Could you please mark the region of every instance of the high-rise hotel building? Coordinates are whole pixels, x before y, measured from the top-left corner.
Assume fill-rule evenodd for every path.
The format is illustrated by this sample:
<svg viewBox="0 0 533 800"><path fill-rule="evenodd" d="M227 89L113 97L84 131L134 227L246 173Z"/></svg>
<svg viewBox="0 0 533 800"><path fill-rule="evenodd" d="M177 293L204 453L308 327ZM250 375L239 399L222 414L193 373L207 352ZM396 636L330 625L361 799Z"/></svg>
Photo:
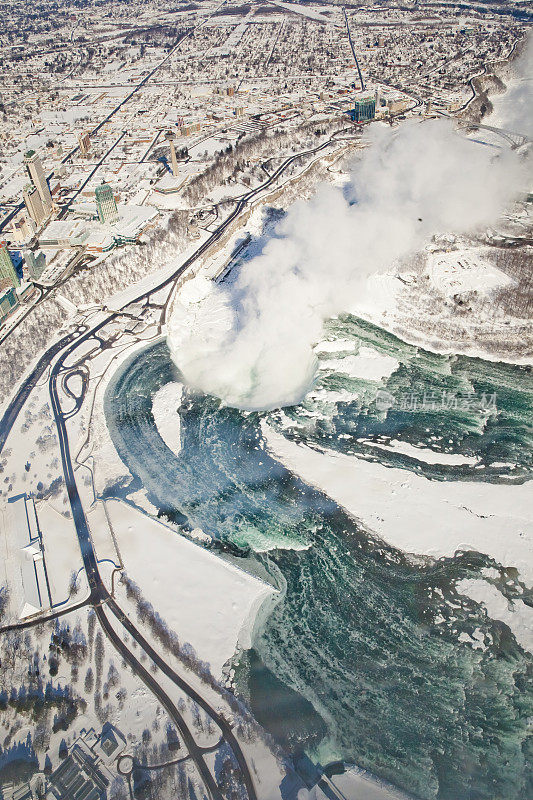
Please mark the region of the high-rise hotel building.
<svg viewBox="0 0 533 800"><path fill-rule="evenodd" d="M31 181L24 189L23 197L29 215L38 227L50 216L53 204L52 198L40 158L32 149L25 154L25 166Z"/></svg>
<svg viewBox="0 0 533 800"><path fill-rule="evenodd" d="M0 290L11 287L20 287L20 281L5 241L0 241Z"/></svg>
<svg viewBox="0 0 533 800"><path fill-rule="evenodd" d="M117 207L112 188L106 183L104 182L95 188L95 195L98 217L101 223L107 223L111 224L117 221L119 217Z"/></svg>
<svg viewBox="0 0 533 800"><path fill-rule="evenodd" d="M52 208L52 198L40 158L36 152L30 149L25 155L25 163L28 174L33 184L37 189L47 216L48 216Z"/></svg>
<svg viewBox="0 0 533 800"><path fill-rule="evenodd" d="M41 197L36 186L30 183L25 186L23 193L24 202L28 213L30 217L35 223L38 228L40 227L48 215L45 212L41 198Z"/></svg>

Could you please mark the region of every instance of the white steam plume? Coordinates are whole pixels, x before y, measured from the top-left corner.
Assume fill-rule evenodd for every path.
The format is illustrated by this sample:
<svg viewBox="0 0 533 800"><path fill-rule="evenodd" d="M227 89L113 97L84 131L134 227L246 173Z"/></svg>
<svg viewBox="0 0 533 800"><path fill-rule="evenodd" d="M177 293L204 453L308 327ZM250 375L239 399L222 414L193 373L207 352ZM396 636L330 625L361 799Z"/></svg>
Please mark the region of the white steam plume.
<svg viewBox="0 0 533 800"><path fill-rule="evenodd" d="M349 309L368 276L389 267L394 260L420 248L435 232L466 231L495 220L511 199L518 184L520 167L515 154L477 145L457 135L448 120L433 120L422 123L410 121L394 131L384 126L372 126L371 137L373 141L353 170L348 190L323 186L310 201L296 203L276 229L276 236L267 243L262 254L245 264L233 286L217 285L198 278L185 285L169 319L168 338L171 354L190 386L220 397L226 404L245 409L268 409L299 403L312 382L317 367L312 347L321 338L324 319Z"/></svg>
<svg viewBox="0 0 533 800"><path fill-rule="evenodd" d="M502 95L491 98L494 109L488 121L489 124L498 125L517 133L521 133L529 137L533 137L533 33L530 33L523 51L520 56L512 65L514 75L506 92Z"/></svg>

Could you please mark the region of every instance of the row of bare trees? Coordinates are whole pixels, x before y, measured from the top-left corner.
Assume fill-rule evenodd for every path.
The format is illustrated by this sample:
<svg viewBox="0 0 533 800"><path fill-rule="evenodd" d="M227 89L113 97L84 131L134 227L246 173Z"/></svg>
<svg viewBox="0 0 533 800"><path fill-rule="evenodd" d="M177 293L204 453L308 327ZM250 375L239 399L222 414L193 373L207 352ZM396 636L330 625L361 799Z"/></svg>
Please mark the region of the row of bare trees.
<svg viewBox="0 0 533 800"><path fill-rule="evenodd" d="M343 127L337 117L319 122L307 122L296 129L286 130L279 128L268 130L263 129L254 134L242 136L237 142L235 147L218 153L213 162L208 168L189 183L184 193L184 197L191 206L196 206L215 187L246 177L246 171L251 169L253 176L257 160L271 158L273 153L277 157L295 152L318 143Z"/></svg>
<svg viewBox="0 0 533 800"><path fill-rule="evenodd" d="M48 345L68 316L65 310L54 300L49 299L37 306L15 329L1 344L3 356L0 374L0 404L7 398L26 370L29 365L44 348Z"/></svg>
<svg viewBox="0 0 533 800"><path fill-rule="evenodd" d="M262 738L272 752L281 760L284 756L278 746L270 735L263 728L259 726L242 701L237 698L223 683L213 676L209 664L199 659L190 643L182 643L175 632L171 630L166 622L143 595L139 586L124 572L121 577L121 581L125 587L127 597L135 604L138 618L142 624L146 626L157 641L189 670L195 674L212 689L222 696L230 707L235 716L235 728L242 737L248 740Z"/></svg>

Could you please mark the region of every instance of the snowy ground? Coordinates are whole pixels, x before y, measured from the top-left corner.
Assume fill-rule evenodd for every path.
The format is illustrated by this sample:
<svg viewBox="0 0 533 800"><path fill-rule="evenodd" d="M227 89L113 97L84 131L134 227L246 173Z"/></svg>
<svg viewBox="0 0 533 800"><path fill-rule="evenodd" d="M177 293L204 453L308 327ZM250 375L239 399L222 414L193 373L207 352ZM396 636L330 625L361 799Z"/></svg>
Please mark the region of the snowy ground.
<svg viewBox="0 0 533 800"><path fill-rule="evenodd" d="M109 500L107 508L117 538L127 574L140 588L143 595L162 616L170 628L178 633L181 641L191 643L200 659L209 662L213 675L221 677L223 665L232 658L237 648L250 646L255 617L263 602L276 593L272 587L240 570L209 551L191 542L158 521L121 502Z"/></svg>
<svg viewBox="0 0 533 800"><path fill-rule="evenodd" d="M449 251L451 252L434 252L428 254L427 272L434 287L446 297L452 297L457 293L479 290L485 294L496 288L507 285L512 284L512 280L507 275L490 264L475 252Z"/></svg>
<svg viewBox="0 0 533 800"><path fill-rule="evenodd" d="M198 158L203 159L211 156L211 157L224 150L229 144L234 142L236 136L213 136L209 138L201 140L196 144L188 148L189 156L194 159Z"/></svg>
<svg viewBox="0 0 533 800"><path fill-rule="evenodd" d="M281 0L277 0L272 4L284 10L290 11L316 21L331 24L331 20L323 14L312 9L304 7L294 2L281 2Z"/></svg>
<svg viewBox="0 0 533 800"><path fill-rule="evenodd" d="M408 800L408 796L391 786L383 782L366 772L355 767L341 775L332 776L331 782L336 788L336 795L352 800ZM327 795L319 786L314 786L309 795L309 800L326 800L330 795L328 791ZM304 796L302 792L302 800L304 800Z"/></svg>
<svg viewBox="0 0 533 800"><path fill-rule="evenodd" d="M78 594L73 600L80 599L88 594L88 585L83 566L82 558L75 527L72 518L66 518L55 509L50 503L46 501L38 505L37 510L45 551L47 569L51 587L53 604L64 604L69 598L69 583L72 573L78 574Z"/></svg>
<svg viewBox="0 0 533 800"><path fill-rule="evenodd" d="M533 364L533 343L530 320L503 314L497 315L497 308L491 301L491 291L513 284L508 276L467 250L428 256L428 265L417 274L401 274L395 267L384 273L371 276L362 287L357 299L346 310L353 314L376 324L410 343L419 345L433 352L462 354L494 361L522 364ZM462 295L467 298L460 314L453 297Z"/></svg>

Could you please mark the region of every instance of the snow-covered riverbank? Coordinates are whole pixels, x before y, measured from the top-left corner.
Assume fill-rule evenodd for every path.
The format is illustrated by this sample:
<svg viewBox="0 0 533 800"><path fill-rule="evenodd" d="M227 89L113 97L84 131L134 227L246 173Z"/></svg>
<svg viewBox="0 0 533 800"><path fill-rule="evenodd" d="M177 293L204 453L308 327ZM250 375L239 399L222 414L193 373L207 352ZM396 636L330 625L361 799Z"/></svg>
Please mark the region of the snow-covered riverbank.
<svg viewBox="0 0 533 800"><path fill-rule="evenodd" d="M253 628L259 607L276 592L272 587L182 536L156 520L125 503L113 500L107 502L108 513L122 554L126 573L139 587L143 596L151 603L171 630L176 632L183 643L190 643L201 660L208 662L214 677L221 678L224 664L233 657L237 649L250 647Z"/></svg>

